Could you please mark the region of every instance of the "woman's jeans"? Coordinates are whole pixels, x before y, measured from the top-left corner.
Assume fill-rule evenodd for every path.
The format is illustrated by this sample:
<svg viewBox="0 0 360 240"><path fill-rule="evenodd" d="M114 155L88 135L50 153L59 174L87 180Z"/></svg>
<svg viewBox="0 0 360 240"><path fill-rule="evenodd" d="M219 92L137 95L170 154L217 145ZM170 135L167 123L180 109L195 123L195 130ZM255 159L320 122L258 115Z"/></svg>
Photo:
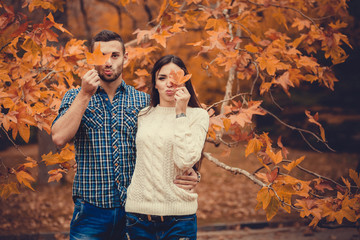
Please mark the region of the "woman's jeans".
<svg viewBox="0 0 360 240"><path fill-rule="evenodd" d="M126 213L126 228L128 237L132 240L160 240L164 239L169 240L196 240L197 228L197 221L196 214L189 215L175 216L160 216L148 215L133 213Z"/></svg>
<svg viewBox="0 0 360 240"><path fill-rule="evenodd" d="M113 208L108 209L106 208L100 208L93 205L84 201L77 197L74 202L75 204L73 216L72 220L70 224L70 240L78 240L82 239L93 240L119 240L124 239L125 235L126 220L125 215L125 211L123 207Z"/></svg>

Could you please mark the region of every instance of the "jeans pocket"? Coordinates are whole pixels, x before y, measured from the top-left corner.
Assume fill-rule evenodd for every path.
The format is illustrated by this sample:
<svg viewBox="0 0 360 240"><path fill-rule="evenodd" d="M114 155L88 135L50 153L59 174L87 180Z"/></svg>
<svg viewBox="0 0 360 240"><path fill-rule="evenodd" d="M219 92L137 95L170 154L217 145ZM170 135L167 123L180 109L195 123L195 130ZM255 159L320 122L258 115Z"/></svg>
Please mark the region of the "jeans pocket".
<svg viewBox="0 0 360 240"><path fill-rule="evenodd" d="M78 199L75 199L74 204L74 210L73 217L71 221L70 225L76 225L77 221L78 223L80 219L83 214L84 208L84 203L80 198L76 198Z"/></svg>
<svg viewBox="0 0 360 240"><path fill-rule="evenodd" d="M130 213L126 213L126 226L127 228L131 227L135 225L140 221L138 217Z"/></svg>

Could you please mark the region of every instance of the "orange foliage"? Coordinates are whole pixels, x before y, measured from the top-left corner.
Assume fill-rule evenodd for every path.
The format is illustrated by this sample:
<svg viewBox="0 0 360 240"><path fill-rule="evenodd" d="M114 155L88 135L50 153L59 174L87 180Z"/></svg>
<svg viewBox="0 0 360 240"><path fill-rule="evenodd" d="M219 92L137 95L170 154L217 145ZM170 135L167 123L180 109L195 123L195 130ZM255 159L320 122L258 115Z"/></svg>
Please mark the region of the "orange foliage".
<svg viewBox="0 0 360 240"><path fill-rule="evenodd" d="M302 83L317 83L332 90L337 79L332 71L332 66L344 62L347 57L343 45L350 46L347 36L341 33L348 17L346 0L297 1L287 0L279 2L270 0L242 1L189 0L185 1L163 0L158 6L156 17L145 29L133 29L125 28L124 32L133 32L137 39L126 47L129 57L124 74L126 78L134 80L136 87L146 91L151 67L160 54L173 53L183 56L192 74L184 76L184 72L172 73L175 84L181 84L191 78L201 99L205 99L207 89L215 89L218 93L208 110L210 115L209 140L223 142L222 135L228 135L234 141L228 146L245 145L244 159L253 153L259 161L259 171L252 177L263 184L257 196L257 209L264 209L268 220L272 219L281 207L289 213L292 209L299 211L301 217L311 217L311 226L316 226L321 219L342 224L345 219L355 223L360 217L360 177L354 170L349 170L349 179L343 177L343 183L332 182L320 176L307 182L288 175L299 167L305 156L292 160L287 160L288 152L279 138L276 148L267 133L257 131L254 119L270 113L262 108L262 99L274 88L281 88L290 98L292 88L300 87ZM93 53L89 53L84 41L71 38L64 46L60 44L55 29L72 37L69 31L55 21L51 12L40 22L30 25L25 15L14 12L13 8L0 3L0 36L0 123L3 130L11 134L13 140L19 135L25 142L29 141L31 126L49 132L51 124L57 113L62 97L68 89L76 86L80 77L92 65L102 65L109 57L103 54L98 47ZM25 163L8 171L13 180L9 182L0 181L0 196L6 198L13 194L18 194L20 184L32 189L31 183L35 181L27 169L37 167L37 162L30 158L25 158ZM57 181L72 168L74 157L74 146L67 145L58 153L43 155L42 160L48 165L56 164L60 167L49 172L49 181ZM29 12L46 10L52 12L63 11L64 0L24 0L23 5ZM317 140L326 144L325 131L319 121L318 113L311 115L310 111L305 111L308 121L320 127L320 134L312 134ZM130 6L140 3L136 0L117 0L118 6ZM330 61L329 66L324 66L314 57L320 54ZM217 102L222 96L225 85L229 94L227 99ZM220 109L215 108L223 102L227 103ZM232 88L236 83L239 87L236 92ZM223 157L229 156L230 150L224 152Z"/></svg>

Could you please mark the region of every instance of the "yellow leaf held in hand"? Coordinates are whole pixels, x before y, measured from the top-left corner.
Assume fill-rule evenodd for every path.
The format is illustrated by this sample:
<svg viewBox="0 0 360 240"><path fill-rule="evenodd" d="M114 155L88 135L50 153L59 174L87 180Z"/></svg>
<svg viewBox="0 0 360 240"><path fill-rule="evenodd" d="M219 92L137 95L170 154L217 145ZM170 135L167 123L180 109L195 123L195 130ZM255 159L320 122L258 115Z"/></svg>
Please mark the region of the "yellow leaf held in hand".
<svg viewBox="0 0 360 240"><path fill-rule="evenodd" d="M192 74L190 74L184 75L184 71L183 70L179 70L175 72L176 71L172 70L169 75L169 77L172 83L178 86L183 84L189 80L191 78Z"/></svg>
<svg viewBox="0 0 360 240"><path fill-rule="evenodd" d="M96 48L93 53L87 52L86 51L86 55L87 63L91 65L104 65L109 58L111 54L112 53L107 54L103 54L100 49L100 43Z"/></svg>

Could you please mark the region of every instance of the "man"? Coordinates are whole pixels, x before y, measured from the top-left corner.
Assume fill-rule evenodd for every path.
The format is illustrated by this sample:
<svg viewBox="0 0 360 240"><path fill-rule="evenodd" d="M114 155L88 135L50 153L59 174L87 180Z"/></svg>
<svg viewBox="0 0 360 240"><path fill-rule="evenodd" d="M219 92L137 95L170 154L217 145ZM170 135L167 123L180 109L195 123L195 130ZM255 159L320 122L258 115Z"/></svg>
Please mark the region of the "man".
<svg viewBox="0 0 360 240"><path fill-rule="evenodd" d="M120 239L124 237L125 231L125 215L124 208L126 196L126 190L129 184L134 170L136 153L135 138L137 127L137 115L140 110L149 104L149 98L147 94L136 90L132 87L125 84L122 78L123 66L128 57L121 37L117 34L107 30L103 30L94 37L91 46L92 50L99 46L103 54L112 54L105 64L87 72L82 78L81 88L69 90L65 95L60 106L59 113L52 126L52 139L56 145L62 146L75 137L75 142L77 169L73 185L73 197L75 205L73 216L70 226L70 239ZM197 177L193 170L191 176L181 176L181 179L174 181L178 186L189 190L196 185Z"/></svg>

